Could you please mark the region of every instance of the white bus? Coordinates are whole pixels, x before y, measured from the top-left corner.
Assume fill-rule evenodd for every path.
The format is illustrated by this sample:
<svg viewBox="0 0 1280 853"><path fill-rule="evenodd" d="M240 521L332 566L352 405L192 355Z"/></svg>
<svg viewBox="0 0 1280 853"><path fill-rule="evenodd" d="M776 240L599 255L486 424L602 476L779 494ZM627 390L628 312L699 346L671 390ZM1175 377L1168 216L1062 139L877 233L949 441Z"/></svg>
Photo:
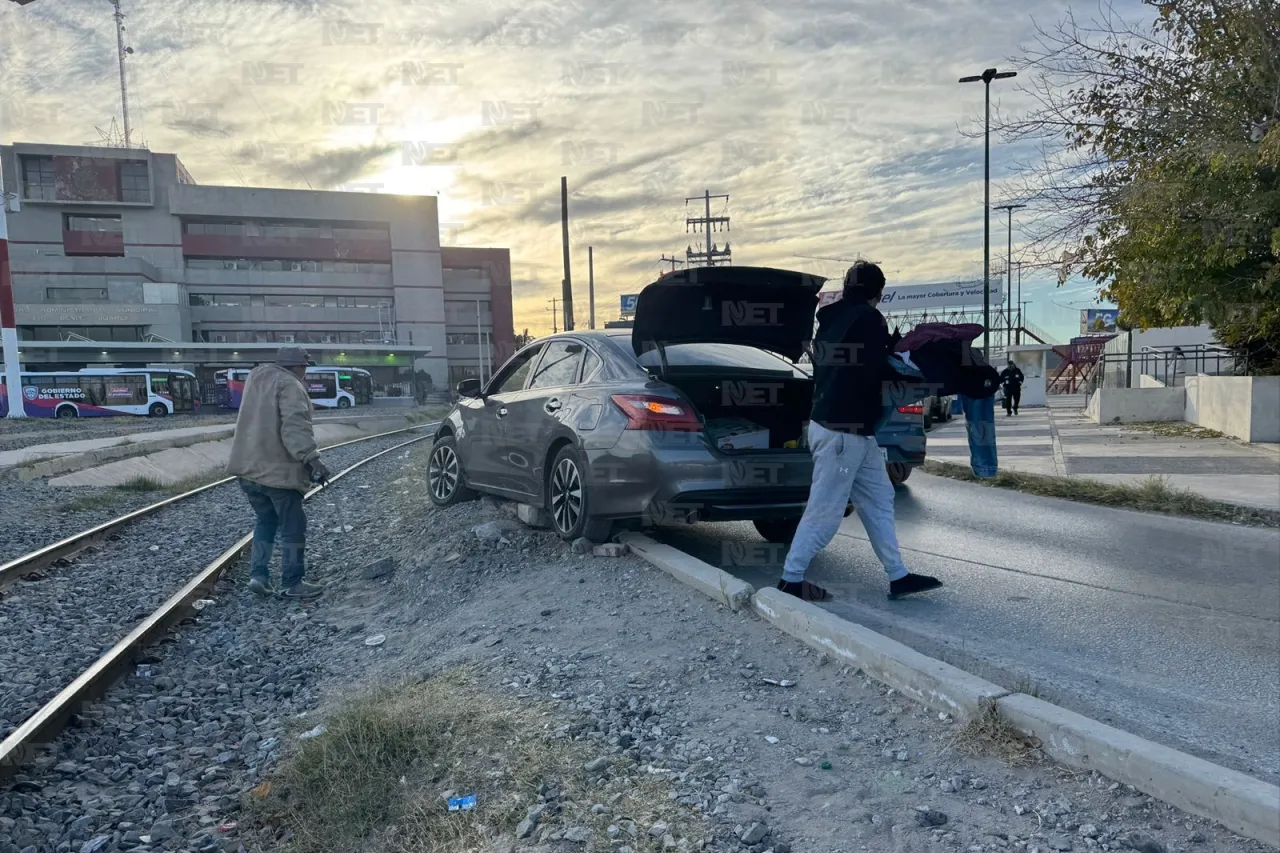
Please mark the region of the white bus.
<svg viewBox="0 0 1280 853"><path fill-rule="evenodd" d="M313 404L316 408L349 408L354 406L371 404L373 393L372 376L369 371L360 368L313 366L308 368L304 382ZM225 408L236 409L240 407L245 382L250 369L224 369L216 372L214 381L218 403Z"/></svg>
<svg viewBox="0 0 1280 853"><path fill-rule="evenodd" d="M28 417L60 418L93 417L125 415L160 417L176 413L195 412L198 408L195 376L188 371L138 368L91 368L75 372L23 372L22 377L24 409ZM0 384L0 417L8 414L7 389Z"/></svg>

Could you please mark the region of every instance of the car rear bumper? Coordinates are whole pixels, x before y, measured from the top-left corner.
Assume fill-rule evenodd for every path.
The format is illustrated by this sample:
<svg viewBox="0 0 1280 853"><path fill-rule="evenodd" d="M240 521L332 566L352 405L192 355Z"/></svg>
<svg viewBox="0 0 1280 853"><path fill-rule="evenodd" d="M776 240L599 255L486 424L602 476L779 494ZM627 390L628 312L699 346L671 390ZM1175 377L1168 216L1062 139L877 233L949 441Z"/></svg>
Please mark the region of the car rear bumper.
<svg viewBox="0 0 1280 853"><path fill-rule="evenodd" d="M609 449L588 451L591 515L607 518L638 518L653 524L694 520L721 521L796 517L804 512L812 479L812 458L805 450L726 454L714 452L699 436L626 430L615 446ZM923 430L917 436L907 424L899 431L891 427L877 436L888 462L919 466L925 459Z"/></svg>

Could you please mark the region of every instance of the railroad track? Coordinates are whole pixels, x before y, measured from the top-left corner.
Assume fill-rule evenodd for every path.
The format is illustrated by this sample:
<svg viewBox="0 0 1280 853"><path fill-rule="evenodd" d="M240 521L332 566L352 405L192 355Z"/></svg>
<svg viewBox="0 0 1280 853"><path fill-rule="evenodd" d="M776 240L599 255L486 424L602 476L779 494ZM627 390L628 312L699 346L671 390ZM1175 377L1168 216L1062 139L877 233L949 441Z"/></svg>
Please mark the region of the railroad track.
<svg viewBox="0 0 1280 853"><path fill-rule="evenodd" d="M109 536L134 522L175 504L235 481L236 477L226 477L133 511L11 560L0 565L0 591L25 575L41 570L59 560L69 558L89 547L98 544ZM327 451L390 436L424 429L433 424L420 424L337 443L320 449Z"/></svg>
<svg viewBox="0 0 1280 853"><path fill-rule="evenodd" d="M165 634L169 628L195 611L193 603L207 596L223 573L249 549L252 539L251 531L222 552L89 666L57 694L19 724L0 744L0 782L12 776L25 764L37 757L83 704L100 696L131 668L137 652ZM0 566L0 580L8 582L76 553L146 516L230 482L236 478L226 478L129 513ZM367 464L386 455L431 438L429 433L397 443L363 458L331 476L330 486ZM364 442L428 428L428 424L395 430L332 445L326 451ZM303 498L308 500L331 486L313 487Z"/></svg>

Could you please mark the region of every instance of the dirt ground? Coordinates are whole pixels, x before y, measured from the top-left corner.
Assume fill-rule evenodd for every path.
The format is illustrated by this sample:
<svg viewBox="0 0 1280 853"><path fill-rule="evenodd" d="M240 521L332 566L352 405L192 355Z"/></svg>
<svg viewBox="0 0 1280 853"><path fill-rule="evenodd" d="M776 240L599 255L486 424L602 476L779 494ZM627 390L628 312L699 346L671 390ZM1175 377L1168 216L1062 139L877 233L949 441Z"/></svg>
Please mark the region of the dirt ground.
<svg viewBox="0 0 1280 853"><path fill-rule="evenodd" d="M611 773L611 785L647 775L669 780L668 800L684 809L699 830L682 837L645 827L642 817L612 815L609 803L595 804L599 827L566 827L549 814L522 840L511 826L493 827L494 849L698 849L828 853L861 850L926 851L1177 850L1236 851L1266 849L1102 777L1073 773L1032 753L1010 751L1016 763L973 752L959 725L806 648L752 616L729 612L636 558L581 557L552 534L519 526L511 506L488 498L441 511L426 503L417 453L401 477L351 510L354 528L344 566L331 566L327 596L289 616L312 637L327 637L321 707L301 725L311 725L371 685L417 682L463 666L478 672L478 687L509 705L545 703L562 723L561 734L629 767ZM392 558L395 570L360 571L378 558ZM364 640L377 634L386 640L371 647Z"/></svg>

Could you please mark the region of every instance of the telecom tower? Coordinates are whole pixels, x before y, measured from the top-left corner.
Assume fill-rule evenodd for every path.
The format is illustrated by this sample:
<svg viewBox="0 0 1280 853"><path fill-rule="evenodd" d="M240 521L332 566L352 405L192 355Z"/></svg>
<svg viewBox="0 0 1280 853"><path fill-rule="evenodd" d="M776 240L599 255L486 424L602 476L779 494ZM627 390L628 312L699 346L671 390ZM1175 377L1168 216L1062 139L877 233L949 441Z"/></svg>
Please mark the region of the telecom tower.
<svg viewBox="0 0 1280 853"><path fill-rule="evenodd" d="M730 218L726 215L715 217L711 216L711 199L724 199L727 207L728 195L711 195L708 189L702 197L686 197L686 209L690 201L705 200L705 215L701 217L686 217L686 231L698 233L700 225L706 237L701 251L694 251L692 244L686 250L687 265L691 267L696 265L715 266L719 263L726 265L732 264L730 243L726 240L723 249L718 249L710 236L718 230L729 231Z"/></svg>

